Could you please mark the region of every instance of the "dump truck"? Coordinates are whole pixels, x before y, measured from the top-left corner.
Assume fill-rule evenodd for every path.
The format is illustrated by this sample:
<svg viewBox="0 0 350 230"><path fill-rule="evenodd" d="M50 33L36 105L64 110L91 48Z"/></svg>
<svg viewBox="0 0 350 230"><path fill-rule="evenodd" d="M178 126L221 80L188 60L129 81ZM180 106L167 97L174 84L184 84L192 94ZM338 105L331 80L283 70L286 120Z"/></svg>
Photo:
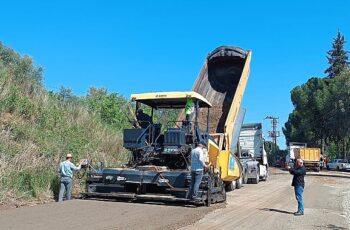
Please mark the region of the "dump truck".
<svg viewBox="0 0 350 230"><path fill-rule="evenodd" d="M241 104L249 76L251 57L252 52L238 47L222 46L217 48L208 55L207 59L201 69L198 77L193 87L193 91L197 92L204 96L212 105L209 121L209 133L219 145L219 153L211 155L211 160L216 167L220 168L220 163L216 160L218 156L222 157L226 156L230 162L235 161L239 169L233 173L229 170L223 172L222 177L228 191L230 191L240 186L239 182L242 175L242 166L237 157L237 148L240 130L244 119L244 110L241 106ZM205 115L201 112L200 120L205 119ZM227 167L222 167L221 170L227 170Z"/></svg>
<svg viewBox="0 0 350 230"><path fill-rule="evenodd" d="M319 172L321 167L320 163L321 157L321 149L319 148L313 148L307 147L307 143L295 142L290 142L289 145L288 149L288 153L286 157L286 165L291 167L294 165L295 159L301 158L304 162L304 166L309 170L313 170Z"/></svg>
<svg viewBox="0 0 350 230"><path fill-rule="evenodd" d="M187 195L191 178L190 173L190 157L192 149L200 142L206 142L208 151L209 167L203 177L198 194L204 204L209 205L216 202L226 201L226 190L233 186L233 181L240 179L242 172L242 166L234 153L237 149L239 131L241 126L239 116L241 103L249 75L251 52L235 47L223 46L214 50L208 55L192 91L186 92L167 92L132 94L130 99L135 106L135 114L142 108L148 107L151 111L149 118L143 120L137 119L132 128L125 129L123 135L124 147L132 153L132 159L125 167L115 168L104 168L98 171L88 171L86 182L86 191L82 194L82 198L121 198L143 200L172 201L179 201L188 202ZM165 125L154 123L153 112L161 109L175 109L183 110L178 120L169 122ZM183 112L190 103L192 112L188 114Z"/></svg>
<svg viewBox="0 0 350 230"><path fill-rule="evenodd" d="M239 138L239 147L240 145L239 154L240 161L243 166L243 183L249 183L258 184L260 180L266 181L268 177L268 168L267 155L264 146L264 142L261 123L253 123L249 124L245 124L242 126Z"/></svg>
<svg viewBox="0 0 350 230"><path fill-rule="evenodd" d="M320 170L321 148L297 148L299 149L295 149L294 153L295 155L295 159L301 158L306 169L313 170L317 172L321 171Z"/></svg>

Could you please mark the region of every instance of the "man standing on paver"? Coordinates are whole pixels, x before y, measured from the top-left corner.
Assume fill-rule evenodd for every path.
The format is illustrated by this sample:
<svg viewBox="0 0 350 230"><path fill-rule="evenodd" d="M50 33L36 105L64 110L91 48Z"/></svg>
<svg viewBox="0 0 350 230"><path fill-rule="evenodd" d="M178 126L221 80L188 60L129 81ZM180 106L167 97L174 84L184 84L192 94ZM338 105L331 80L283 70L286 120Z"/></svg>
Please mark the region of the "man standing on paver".
<svg viewBox="0 0 350 230"><path fill-rule="evenodd" d="M192 202L201 202L201 199L197 197L198 193L199 187L201 183L205 167L206 167L205 160L204 152L204 148L206 148L206 144L205 141L200 141L195 149L192 150L191 155L191 181L189 190L188 195L188 199Z"/></svg>
<svg viewBox="0 0 350 230"><path fill-rule="evenodd" d="M304 210L303 193L305 185L305 183L304 178L306 174L306 170L304 166L303 165L303 160L301 159L297 159L295 164L294 168L290 168L289 171L293 176L292 186L294 186L295 196L298 203L298 211L294 213L295 216L299 216L304 215Z"/></svg>
<svg viewBox="0 0 350 230"><path fill-rule="evenodd" d="M72 154L67 154L66 157L66 161L61 162L58 169L60 176L60 186L59 197L58 202L62 202L63 200L64 193L66 192L66 200L70 200L71 198L72 181L73 177L73 171L76 171L81 169L81 161L78 166L76 166L71 162L72 158Z"/></svg>

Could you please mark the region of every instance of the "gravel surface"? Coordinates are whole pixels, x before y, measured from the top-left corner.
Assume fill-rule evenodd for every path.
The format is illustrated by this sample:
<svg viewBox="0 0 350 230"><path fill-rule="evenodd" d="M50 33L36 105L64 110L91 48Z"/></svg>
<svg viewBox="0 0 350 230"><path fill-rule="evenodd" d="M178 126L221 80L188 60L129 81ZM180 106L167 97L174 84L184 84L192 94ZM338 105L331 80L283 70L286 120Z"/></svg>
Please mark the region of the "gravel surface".
<svg viewBox="0 0 350 230"><path fill-rule="evenodd" d="M0 229L24 229L46 230L79 229L90 230L105 229L176 229L193 223L202 218L208 213L218 208L222 208L226 205L224 203L213 205L209 208L204 206L200 207L177 205L168 205L153 203L140 203L120 202L89 200L73 200L61 203L53 203L45 205L38 205L38 206L4 210L0 211Z"/></svg>
<svg viewBox="0 0 350 230"><path fill-rule="evenodd" d="M349 228L350 228L350 191L346 191L343 199L343 205L344 215L346 219L346 222Z"/></svg>
<svg viewBox="0 0 350 230"><path fill-rule="evenodd" d="M274 169L273 168L269 182L261 182L257 185L246 185L243 188L228 195L227 206L225 209L215 211L207 215L202 219L194 224L181 229L199 229L203 230L208 229L246 229L250 230L255 229L261 230L280 229L290 230L291 229L325 229L342 230L349 229L350 211L349 213L350 201L350 173L346 172L326 172L316 173L310 172L306 178L306 186L304 194L305 212L305 216L296 217L292 214L297 210L297 203L294 197L294 188L290 186L292 177L288 172Z"/></svg>
<svg viewBox="0 0 350 230"><path fill-rule="evenodd" d="M228 193L227 205L223 204L215 205L209 208L178 205L168 205L152 203L140 203L82 200L76 200L60 203L56 203L13 209L0 209L0 229L34 229L39 230L54 229L82 229L86 230L95 229L188 229L257 229L261 230L274 229L349 229L350 223L350 173L335 172L309 173L306 179L305 200L305 215L301 217L296 217L292 214L297 208L293 189L290 185L291 181L291 175L284 171L273 169L268 182L261 182L257 185L246 185L239 190Z"/></svg>

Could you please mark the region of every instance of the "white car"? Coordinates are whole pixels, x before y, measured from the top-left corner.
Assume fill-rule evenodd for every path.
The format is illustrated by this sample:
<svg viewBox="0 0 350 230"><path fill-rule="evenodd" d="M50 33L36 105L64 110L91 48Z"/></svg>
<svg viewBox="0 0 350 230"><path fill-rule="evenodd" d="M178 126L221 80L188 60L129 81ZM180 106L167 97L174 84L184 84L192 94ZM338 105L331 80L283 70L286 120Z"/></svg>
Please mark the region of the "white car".
<svg viewBox="0 0 350 230"><path fill-rule="evenodd" d="M340 159L333 159L335 160L331 160L327 165L327 169L329 170L333 169L340 170L350 170L350 163L349 165L348 160Z"/></svg>

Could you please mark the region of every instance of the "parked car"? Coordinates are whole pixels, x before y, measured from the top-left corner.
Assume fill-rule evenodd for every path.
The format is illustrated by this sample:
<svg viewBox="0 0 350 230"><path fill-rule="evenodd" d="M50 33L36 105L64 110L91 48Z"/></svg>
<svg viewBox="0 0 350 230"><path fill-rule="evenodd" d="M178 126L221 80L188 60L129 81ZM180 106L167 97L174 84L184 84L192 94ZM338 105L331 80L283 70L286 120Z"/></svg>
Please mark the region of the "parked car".
<svg viewBox="0 0 350 230"><path fill-rule="evenodd" d="M334 169L339 170L350 170L350 162L349 164L348 160L340 159L333 159L335 160L331 160L327 165L327 169L330 170Z"/></svg>
<svg viewBox="0 0 350 230"><path fill-rule="evenodd" d="M279 167L279 168L284 166L283 162L281 160L277 160L274 164L273 166L275 167Z"/></svg>

